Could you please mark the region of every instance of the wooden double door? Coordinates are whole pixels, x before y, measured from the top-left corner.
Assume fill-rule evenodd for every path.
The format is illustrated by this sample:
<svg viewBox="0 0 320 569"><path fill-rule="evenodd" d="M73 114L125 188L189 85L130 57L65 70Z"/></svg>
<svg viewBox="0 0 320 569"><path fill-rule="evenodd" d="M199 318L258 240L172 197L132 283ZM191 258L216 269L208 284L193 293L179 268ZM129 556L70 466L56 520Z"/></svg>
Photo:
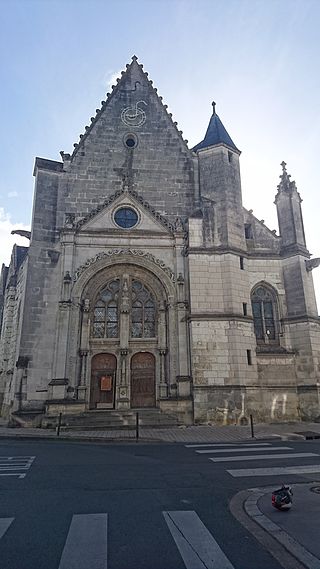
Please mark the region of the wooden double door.
<svg viewBox="0 0 320 569"><path fill-rule="evenodd" d="M90 399L90 409L101 408L114 408L115 404L115 387L117 363L116 357L112 354L106 353L102 353L94 356L91 362L91 376Z"/></svg>
<svg viewBox="0 0 320 569"><path fill-rule="evenodd" d="M155 356L149 352L137 352L131 359L131 408L154 407L156 402L155 383Z"/></svg>
<svg viewBox="0 0 320 569"><path fill-rule="evenodd" d="M101 408L114 408L115 406L117 359L113 354L105 353L95 355L92 359L91 366L90 409ZM153 354L149 352L138 352L132 356L130 368L130 378L131 408L154 407L156 403L155 358Z"/></svg>

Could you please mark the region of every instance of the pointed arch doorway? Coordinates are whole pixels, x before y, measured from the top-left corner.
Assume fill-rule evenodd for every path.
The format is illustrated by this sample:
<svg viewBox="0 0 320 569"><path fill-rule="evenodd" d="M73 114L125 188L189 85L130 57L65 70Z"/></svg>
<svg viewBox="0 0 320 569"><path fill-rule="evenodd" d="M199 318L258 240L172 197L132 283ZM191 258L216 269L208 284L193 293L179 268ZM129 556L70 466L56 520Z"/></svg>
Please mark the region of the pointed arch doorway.
<svg viewBox="0 0 320 569"><path fill-rule="evenodd" d="M155 385L155 358L153 354L149 352L139 352L134 354L131 360L131 408L151 407L155 407L156 400Z"/></svg>
<svg viewBox="0 0 320 569"><path fill-rule="evenodd" d="M91 364L91 378L90 401L90 409L107 408L113 409L115 401L115 383L117 363L116 357L112 354L108 353L96 354L92 359Z"/></svg>

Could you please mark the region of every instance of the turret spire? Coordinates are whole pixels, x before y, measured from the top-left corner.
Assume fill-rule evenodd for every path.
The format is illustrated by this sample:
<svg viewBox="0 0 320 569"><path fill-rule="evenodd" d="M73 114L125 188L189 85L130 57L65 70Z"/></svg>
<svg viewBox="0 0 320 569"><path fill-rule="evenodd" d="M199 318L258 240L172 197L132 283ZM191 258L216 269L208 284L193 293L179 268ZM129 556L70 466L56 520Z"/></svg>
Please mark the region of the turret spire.
<svg viewBox="0 0 320 569"><path fill-rule="evenodd" d="M195 151L200 150L205 148L219 144L224 144L234 150L240 154L239 150L238 150L225 128L220 119L216 113L216 105L215 101L212 101L212 105L213 111L204 139L191 150Z"/></svg>
<svg viewBox="0 0 320 569"><path fill-rule="evenodd" d="M277 207L280 234L282 239L282 247L291 249L298 248L305 248L306 246L303 224L301 206L301 202L302 200L296 186L295 181L291 181L291 177L286 168L287 164L283 161L281 163L282 172L280 176L280 182L277 187L277 193L275 199L275 203Z"/></svg>
<svg viewBox="0 0 320 569"><path fill-rule="evenodd" d="M295 182L290 180L291 176L288 173L286 169L287 164L283 161L280 164L282 168L282 174L278 177L280 177L280 182L278 186L277 185L278 192L285 191L289 191L295 188Z"/></svg>

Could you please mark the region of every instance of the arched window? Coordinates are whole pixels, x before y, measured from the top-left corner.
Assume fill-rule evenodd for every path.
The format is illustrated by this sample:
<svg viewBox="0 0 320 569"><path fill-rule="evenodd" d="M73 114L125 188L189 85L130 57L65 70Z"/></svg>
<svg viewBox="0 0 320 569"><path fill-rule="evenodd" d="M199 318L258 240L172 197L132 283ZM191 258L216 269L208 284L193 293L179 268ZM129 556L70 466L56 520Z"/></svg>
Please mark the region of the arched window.
<svg viewBox="0 0 320 569"><path fill-rule="evenodd" d="M258 344L278 343L277 314L276 299L275 295L271 290L264 286L259 286L252 292L251 299L255 333Z"/></svg>
<svg viewBox="0 0 320 569"><path fill-rule="evenodd" d="M119 335L119 312L118 307L120 283L119 280L115 280L108 283L106 287L100 292L94 307L94 314L92 332L93 337L98 338L117 338Z"/></svg>
<svg viewBox="0 0 320 569"><path fill-rule="evenodd" d="M156 336L155 329L156 311L154 298L150 291L139 281L132 281L132 302L131 325L131 338L152 338Z"/></svg>

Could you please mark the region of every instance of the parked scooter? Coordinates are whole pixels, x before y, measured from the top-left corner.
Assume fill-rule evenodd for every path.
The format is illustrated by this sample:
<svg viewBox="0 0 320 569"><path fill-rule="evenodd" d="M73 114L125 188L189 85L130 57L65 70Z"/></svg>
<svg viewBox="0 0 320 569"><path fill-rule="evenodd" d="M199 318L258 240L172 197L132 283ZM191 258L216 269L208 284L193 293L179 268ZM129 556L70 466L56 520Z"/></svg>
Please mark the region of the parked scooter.
<svg viewBox="0 0 320 569"><path fill-rule="evenodd" d="M283 484L281 488L276 490L272 492L272 504L276 509L281 510L287 510L291 508L293 499L293 492L291 487Z"/></svg>

